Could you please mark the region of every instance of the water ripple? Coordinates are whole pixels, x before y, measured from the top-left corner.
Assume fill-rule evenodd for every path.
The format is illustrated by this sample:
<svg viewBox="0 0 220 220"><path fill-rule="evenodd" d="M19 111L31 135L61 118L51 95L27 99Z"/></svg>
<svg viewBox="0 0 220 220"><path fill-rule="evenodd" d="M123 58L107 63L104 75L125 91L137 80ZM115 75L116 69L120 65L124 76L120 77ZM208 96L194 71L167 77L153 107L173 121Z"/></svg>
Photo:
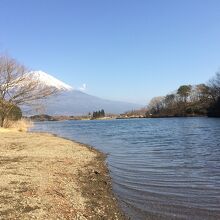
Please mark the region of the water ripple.
<svg viewBox="0 0 220 220"><path fill-rule="evenodd" d="M220 219L220 119L200 118L170 118L168 119L115 120L111 121L85 121L51 122L37 123L34 129L49 131L93 146L109 154L107 161L113 181L113 189L118 196L125 211L134 219Z"/></svg>

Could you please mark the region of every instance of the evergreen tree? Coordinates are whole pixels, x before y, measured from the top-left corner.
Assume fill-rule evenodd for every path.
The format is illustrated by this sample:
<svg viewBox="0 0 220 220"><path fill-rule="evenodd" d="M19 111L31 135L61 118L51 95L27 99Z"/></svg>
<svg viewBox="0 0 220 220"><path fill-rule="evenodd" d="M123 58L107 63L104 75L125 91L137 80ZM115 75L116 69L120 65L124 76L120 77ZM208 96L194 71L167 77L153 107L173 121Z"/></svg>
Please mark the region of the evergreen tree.
<svg viewBox="0 0 220 220"><path fill-rule="evenodd" d="M101 111L101 117L105 117L105 113L103 108Z"/></svg>
<svg viewBox="0 0 220 220"><path fill-rule="evenodd" d="M96 111L93 112L92 117L94 119L98 118L105 117L105 112L103 108L102 110Z"/></svg>

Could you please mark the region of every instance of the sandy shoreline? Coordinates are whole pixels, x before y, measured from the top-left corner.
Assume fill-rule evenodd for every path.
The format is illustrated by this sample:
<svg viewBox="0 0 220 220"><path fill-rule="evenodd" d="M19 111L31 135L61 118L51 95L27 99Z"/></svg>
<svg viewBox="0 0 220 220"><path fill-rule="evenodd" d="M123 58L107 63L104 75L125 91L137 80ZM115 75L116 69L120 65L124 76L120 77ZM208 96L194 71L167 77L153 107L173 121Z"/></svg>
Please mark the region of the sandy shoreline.
<svg viewBox="0 0 220 220"><path fill-rule="evenodd" d="M101 153L87 146L46 133L24 133L13 131L0 130L0 219L126 219L118 206L117 202L112 193L110 178L105 163L105 156Z"/></svg>

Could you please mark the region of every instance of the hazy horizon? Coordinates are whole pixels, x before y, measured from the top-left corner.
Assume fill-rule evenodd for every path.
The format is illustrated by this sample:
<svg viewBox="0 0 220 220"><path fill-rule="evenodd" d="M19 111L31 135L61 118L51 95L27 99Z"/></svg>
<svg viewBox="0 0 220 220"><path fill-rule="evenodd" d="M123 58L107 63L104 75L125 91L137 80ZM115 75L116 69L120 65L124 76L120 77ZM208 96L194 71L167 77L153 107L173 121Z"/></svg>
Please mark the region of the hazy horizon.
<svg viewBox="0 0 220 220"><path fill-rule="evenodd" d="M44 1L14 0L1 0L0 27L0 53L7 53L33 70L41 70L76 88L92 95L107 99L138 103L144 105L153 97L164 95L175 90L182 84L192 84L205 83L219 70L220 64L219 57L220 45L219 41L220 37L220 2L216 0L190 0L182 1L168 0L146 1L142 0L138 1L113 0L104 2L100 0L88 1L81 1L59 0L55 2L51 0Z"/></svg>

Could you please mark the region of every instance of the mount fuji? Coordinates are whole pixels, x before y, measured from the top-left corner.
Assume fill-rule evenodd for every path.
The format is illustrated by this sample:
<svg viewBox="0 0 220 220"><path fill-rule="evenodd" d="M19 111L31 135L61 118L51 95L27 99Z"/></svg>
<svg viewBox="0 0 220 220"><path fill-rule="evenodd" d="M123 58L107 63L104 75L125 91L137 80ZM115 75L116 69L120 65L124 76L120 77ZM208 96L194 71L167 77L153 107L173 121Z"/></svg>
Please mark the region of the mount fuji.
<svg viewBox="0 0 220 220"><path fill-rule="evenodd" d="M42 71L32 71L28 73L28 77L31 79L37 80L39 83L50 87L53 87L60 91L72 91L73 89L73 87L72 87L50 75Z"/></svg>
<svg viewBox="0 0 220 220"><path fill-rule="evenodd" d="M43 103L44 109L43 114L54 115L69 115L67 116L73 115L75 116L88 114L90 112L96 111L102 109L107 113L119 114L128 111L141 108L143 106L136 104L124 102L107 100L87 94L79 90L74 89L73 87L42 71L32 71L29 73L29 77L39 81L40 84L56 88L58 91L58 95L47 98Z"/></svg>

